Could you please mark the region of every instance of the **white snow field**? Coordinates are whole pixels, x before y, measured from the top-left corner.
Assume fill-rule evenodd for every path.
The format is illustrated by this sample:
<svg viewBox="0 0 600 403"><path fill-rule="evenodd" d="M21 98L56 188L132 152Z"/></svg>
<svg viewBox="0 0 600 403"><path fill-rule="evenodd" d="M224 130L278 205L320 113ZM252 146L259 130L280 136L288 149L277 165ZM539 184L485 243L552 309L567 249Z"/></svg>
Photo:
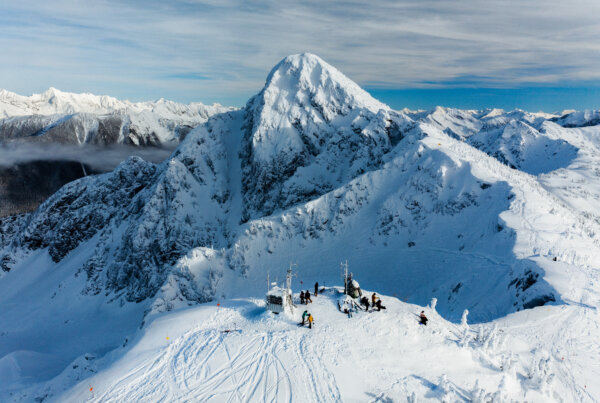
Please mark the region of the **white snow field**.
<svg viewBox="0 0 600 403"><path fill-rule="evenodd" d="M440 107L430 111L395 111L377 101L341 73L315 55L303 54L284 58L268 75L265 87L243 109L216 114L188 134L171 157L159 165L131 157L112 172L69 183L32 213L0 219L0 402L51 401L292 401L355 402L478 401L600 401L600 144L597 110L563 115L495 110L465 111ZM298 327L302 305L294 315L265 313L266 276L280 284L290 263L295 263L294 295L318 282L328 290L307 307L317 322L313 330ZM357 312L351 319L337 311L335 287L341 284L340 263L346 261L363 288L382 295L385 312ZM426 327L418 325L416 316L424 308L431 321Z"/></svg>
<svg viewBox="0 0 600 403"><path fill-rule="evenodd" d="M355 312L351 319L336 309L336 290L330 288L306 306L298 304L295 315L266 313L263 300L247 299L229 300L181 310L155 318L130 345L97 362L92 368L100 371L58 396L57 401L92 401L111 402L134 401L275 401L364 402L397 401L590 401L600 393L597 364L600 357L596 337L598 330L595 311L566 306L541 307L511 315L491 323L471 326L447 322L429 307L425 309L430 321L426 327L416 321L421 308L383 295L384 311ZM314 329L296 326L304 309L310 310L315 319Z"/></svg>

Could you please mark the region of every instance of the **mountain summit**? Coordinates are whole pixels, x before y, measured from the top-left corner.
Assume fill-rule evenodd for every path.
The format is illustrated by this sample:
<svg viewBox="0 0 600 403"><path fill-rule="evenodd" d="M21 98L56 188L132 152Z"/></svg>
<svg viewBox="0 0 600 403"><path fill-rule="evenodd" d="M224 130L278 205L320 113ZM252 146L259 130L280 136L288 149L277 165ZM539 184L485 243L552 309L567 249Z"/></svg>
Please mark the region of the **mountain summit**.
<svg viewBox="0 0 600 403"><path fill-rule="evenodd" d="M285 58L272 69L261 92L251 99L246 106L247 121L243 147L245 162L245 219L260 213L270 213L279 208L283 208L331 190L341 183L381 164L383 154L391 150L391 143L413 122L405 116L392 110L372 97L355 83L317 56L306 53Z"/></svg>

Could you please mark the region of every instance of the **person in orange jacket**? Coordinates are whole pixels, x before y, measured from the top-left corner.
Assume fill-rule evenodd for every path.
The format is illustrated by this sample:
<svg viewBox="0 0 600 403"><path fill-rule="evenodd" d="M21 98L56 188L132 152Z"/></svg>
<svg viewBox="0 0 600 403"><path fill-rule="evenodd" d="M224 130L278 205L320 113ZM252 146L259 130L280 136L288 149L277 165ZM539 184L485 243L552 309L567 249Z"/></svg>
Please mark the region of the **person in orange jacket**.
<svg viewBox="0 0 600 403"><path fill-rule="evenodd" d="M309 328L312 329L313 318L312 314L309 313L308 316L308 320Z"/></svg>

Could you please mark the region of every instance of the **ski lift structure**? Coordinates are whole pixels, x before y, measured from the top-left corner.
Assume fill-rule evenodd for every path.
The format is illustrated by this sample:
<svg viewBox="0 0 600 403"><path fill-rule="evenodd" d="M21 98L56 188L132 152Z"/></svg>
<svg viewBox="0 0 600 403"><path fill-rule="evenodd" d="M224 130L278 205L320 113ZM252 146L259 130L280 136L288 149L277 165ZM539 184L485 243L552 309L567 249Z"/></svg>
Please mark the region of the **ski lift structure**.
<svg viewBox="0 0 600 403"><path fill-rule="evenodd" d="M268 290L266 297L266 309L276 314L287 311L293 314L295 306L293 303L291 286L292 272L292 268L293 264L291 264L287 271L285 286L279 286L276 282L270 283L269 276L267 276Z"/></svg>

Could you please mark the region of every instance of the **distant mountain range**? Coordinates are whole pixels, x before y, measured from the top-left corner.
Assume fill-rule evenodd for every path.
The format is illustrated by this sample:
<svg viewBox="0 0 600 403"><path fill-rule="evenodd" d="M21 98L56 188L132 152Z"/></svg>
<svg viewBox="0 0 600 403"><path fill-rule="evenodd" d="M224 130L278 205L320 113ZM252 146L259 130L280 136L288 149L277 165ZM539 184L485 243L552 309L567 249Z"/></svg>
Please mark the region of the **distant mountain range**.
<svg viewBox="0 0 600 403"><path fill-rule="evenodd" d="M26 97L0 89L0 141L55 142L77 144L98 144L165 145L178 143L191 129L204 122L212 115L234 109L215 104L210 106L200 103L182 104L162 99L157 101L133 103L106 96L67 93L51 88L43 93Z"/></svg>
<svg viewBox="0 0 600 403"><path fill-rule="evenodd" d="M154 151L150 150L142 152L147 156L154 154L159 158L168 156L161 148L173 149L195 126L205 122L212 115L235 109L216 104L209 106L200 103L182 104L164 100L133 103L106 96L66 93L50 87L46 92L25 97L0 89L0 216L30 211L68 182L86 174L80 163L88 164L87 173L97 172L113 168L116 164L112 162L115 158L125 159L128 155L143 153L133 148L115 149L114 145L147 146L160 148ZM79 150L71 146L86 146Z"/></svg>

